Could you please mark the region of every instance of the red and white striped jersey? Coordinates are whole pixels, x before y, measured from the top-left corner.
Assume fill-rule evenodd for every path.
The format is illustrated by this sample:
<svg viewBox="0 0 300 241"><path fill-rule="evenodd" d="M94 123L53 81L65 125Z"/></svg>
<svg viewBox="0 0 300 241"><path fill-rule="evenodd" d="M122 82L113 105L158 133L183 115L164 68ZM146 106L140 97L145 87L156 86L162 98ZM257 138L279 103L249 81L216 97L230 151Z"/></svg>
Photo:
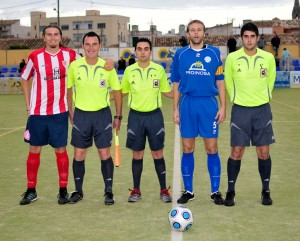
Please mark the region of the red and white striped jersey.
<svg viewBox="0 0 300 241"><path fill-rule="evenodd" d="M63 47L62 46L56 54L52 54L46 51L45 48L34 51L29 55L26 67L22 70L21 76L23 79L29 81L33 77L31 90L30 105L30 115L50 115L62 113L68 111L67 98L67 70L70 63L77 58L77 54L74 50Z"/></svg>

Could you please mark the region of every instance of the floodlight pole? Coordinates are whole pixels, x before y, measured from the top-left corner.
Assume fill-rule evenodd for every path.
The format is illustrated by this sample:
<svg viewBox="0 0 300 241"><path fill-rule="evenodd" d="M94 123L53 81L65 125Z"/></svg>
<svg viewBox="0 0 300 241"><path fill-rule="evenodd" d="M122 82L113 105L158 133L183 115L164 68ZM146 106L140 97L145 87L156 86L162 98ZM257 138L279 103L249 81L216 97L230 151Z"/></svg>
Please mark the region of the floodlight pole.
<svg viewBox="0 0 300 241"><path fill-rule="evenodd" d="M59 0L57 0L57 24L59 28L60 26L60 14L59 7L60 3L59 5Z"/></svg>

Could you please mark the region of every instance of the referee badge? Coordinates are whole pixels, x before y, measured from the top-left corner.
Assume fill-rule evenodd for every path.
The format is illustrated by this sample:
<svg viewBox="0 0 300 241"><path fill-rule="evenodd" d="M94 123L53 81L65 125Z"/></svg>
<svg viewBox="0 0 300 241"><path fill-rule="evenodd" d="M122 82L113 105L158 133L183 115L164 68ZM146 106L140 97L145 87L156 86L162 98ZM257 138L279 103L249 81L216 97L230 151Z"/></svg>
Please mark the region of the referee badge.
<svg viewBox="0 0 300 241"><path fill-rule="evenodd" d="M265 68L261 68L260 71L260 76L261 78L266 77L267 77L267 69Z"/></svg>
<svg viewBox="0 0 300 241"><path fill-rule="evenodd" d="M153 88L159 88L159 80L158 79L154 79L153 82Z"/></svg>
<svg viewBox="0 0 300 241"><path fill-rule="evenodd" d="M100 79L100 86L98 87L102 88L106 88L107 84L106 86L106 79Z"/></svg>

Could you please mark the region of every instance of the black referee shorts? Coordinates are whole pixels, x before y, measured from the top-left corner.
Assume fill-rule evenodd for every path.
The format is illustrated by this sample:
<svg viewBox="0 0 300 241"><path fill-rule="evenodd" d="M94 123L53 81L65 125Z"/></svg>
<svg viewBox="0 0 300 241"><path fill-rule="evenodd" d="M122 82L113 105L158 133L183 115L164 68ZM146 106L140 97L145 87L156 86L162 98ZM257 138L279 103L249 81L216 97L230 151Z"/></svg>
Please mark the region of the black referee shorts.
<svg viewBox="0 0 300 241"><path fill-rule="evenodd" d="M275 140L272 125L272 116L271 109L269 103L263 105L255 107L246 107L237 105L233 105L231 113L231 121L230 125L231 133L231 146L250 146L250 139L253 146L262 146L269 145L275 142Z"/></svg>
<svg viewBox="0 0 300 241"><path fill-rule="evenodd" d="M150 112L139 112L131 109L129 113L128 119L127 134L127 138L126 147L134 151L141 151L145 149L146 137L148 137L149 146L152 151L157 151L163 149L164 145L165 132L164 125L164 121L162 113L160 109L155 110Z"/></svg>
<svg viewBox="0 0 300 241"><path fill-rule="evenodd" d="M110 147L112 142L112 130L113 128L111 111L109 107L104 108L98 111L83 111L75 107L73 122L72 134L71 143L74 147L79 148L85 149L93 145L93 138L97 148L100 149Z"/></svg>

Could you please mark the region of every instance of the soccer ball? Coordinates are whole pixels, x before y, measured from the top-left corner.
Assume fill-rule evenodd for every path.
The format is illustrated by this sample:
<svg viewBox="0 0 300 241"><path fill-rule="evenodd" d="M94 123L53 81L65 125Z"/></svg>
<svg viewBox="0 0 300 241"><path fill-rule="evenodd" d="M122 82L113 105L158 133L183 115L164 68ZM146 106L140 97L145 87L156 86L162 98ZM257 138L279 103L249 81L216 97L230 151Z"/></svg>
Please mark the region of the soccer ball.
<svg viewBox="0 0 300 241"><path fill-rule="evenodd" d="M178 206L170 211L169 216L169 222L173 230L180 231L185 231L190 229L193 223L193 218L191 210L184 206Z"/></svg>

